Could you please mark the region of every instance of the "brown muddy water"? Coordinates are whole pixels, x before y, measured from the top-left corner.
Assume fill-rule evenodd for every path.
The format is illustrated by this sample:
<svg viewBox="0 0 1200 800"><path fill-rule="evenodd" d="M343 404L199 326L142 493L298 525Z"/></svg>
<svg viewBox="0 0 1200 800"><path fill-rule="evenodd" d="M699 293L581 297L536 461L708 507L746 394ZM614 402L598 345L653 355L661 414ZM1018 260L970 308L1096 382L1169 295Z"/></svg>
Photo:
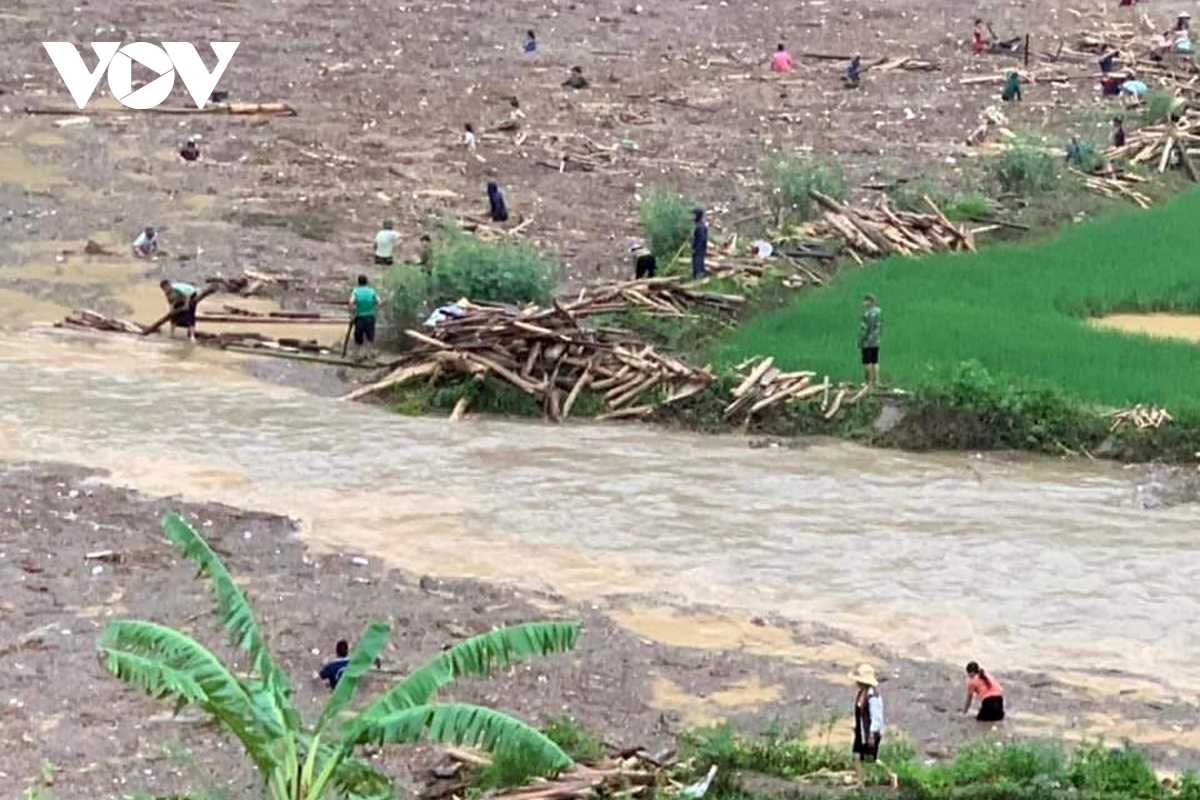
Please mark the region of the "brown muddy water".
<svg viewBox="0 0 1200 800"><path fill-rule="evenodd" d="M412 571L511 580L587 598L634 593L825 623L911 656L960 662L969 657L1014 668L1129 671L1182 686L1200 679L1200 560L1195 555L1200 510L1191 505L1148 511L1139 500L1137 473L1109 465L900 453L825 442L798 449L755 450L739 437L703 437L634 426L563 426L484 420L463 423L411 418L256 382L229 357L177 343L72 335L41 330L0 337L0 452L5 457L63 461L110 470L111 480L155 494L173 494L292 515L313 544L370 554ZM682 635L660 619L630 618L627 626L653 637Z"/></svg>

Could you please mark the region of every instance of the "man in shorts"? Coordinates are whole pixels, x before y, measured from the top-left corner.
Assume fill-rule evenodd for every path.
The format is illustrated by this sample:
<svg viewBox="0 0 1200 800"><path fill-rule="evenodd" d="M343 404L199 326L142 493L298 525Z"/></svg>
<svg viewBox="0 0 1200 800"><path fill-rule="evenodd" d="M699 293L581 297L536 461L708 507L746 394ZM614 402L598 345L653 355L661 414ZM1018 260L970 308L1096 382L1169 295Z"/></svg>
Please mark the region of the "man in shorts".
<svg viewBox="0 0 1200 800"><path fill-rule="evenodd" d="M349 302L350 309L353 316L353 328L354 342L361 355L364 345L368 356L375 339L376 317L376 312L379 301L378 293L370 286L366 275L358 275L357 286L353 289Z"/></svg>
<svg viewBox="0 0 1200 800"><path fill-rule="evenodd" d="M864 382L872 387L878 384L878 375L879 353L882 324L882 313L873 295L868 294L863 299L863 312L860 327L859 344L864 372Z"/></svg>

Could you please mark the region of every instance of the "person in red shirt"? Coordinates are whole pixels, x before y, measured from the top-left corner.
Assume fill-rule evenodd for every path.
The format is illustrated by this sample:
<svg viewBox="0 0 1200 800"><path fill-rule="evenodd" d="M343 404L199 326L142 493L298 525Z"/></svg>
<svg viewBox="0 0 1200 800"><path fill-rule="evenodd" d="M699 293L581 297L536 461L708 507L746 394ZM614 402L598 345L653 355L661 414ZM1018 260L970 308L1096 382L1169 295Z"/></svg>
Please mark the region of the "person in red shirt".
<svg viewBox="0 0 1200 800"><path fill-rule="evenodd" d="M1003 720L1005 715L1002 689L998 681L987 674L977 662L971 661L966 665L967 681L967 691L963 714L969 713L975 696L980 697L980 708L976 718L980 721L987 722L995 722Z"/></svg>
<svg viewBox="0 0 1200 800"><path fill-rule="evenodd" d="M793 71L794 66L793 61L784 44L780 43L771 58L771 70L778 73L787 73Z"/></svg>
<svg viewBox="0 0 1200 800"><path fill-rule="evenodd" d="M983 19L976 18L974 22L974 27L972 37L972 50L977 56L983 52L984 46Z"/></svg>

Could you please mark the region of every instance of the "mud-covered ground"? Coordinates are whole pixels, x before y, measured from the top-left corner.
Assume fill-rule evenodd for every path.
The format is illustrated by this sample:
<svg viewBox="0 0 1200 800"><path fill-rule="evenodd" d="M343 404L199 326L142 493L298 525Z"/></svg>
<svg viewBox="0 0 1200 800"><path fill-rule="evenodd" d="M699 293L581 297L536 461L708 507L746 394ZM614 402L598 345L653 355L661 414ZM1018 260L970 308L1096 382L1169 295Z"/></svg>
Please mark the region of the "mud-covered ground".
<svg viewBox="0 0 1200 800"><path fill-rule="evenodd" d="M844 165L855 189L872 180L932 176L954 184L967 160L960 142L996 98L996 84L961 85L963 76L998 74L1018 63L1012 56L974 57L967 46L973 16L986 17L1001 37L1032 33L1035 55L1094 25L1101 12L1061 0L1035 4L990 0L975 4L905 0L849 5L826 2L487 2L229 2L201 5L16 0L0 16L0 228L0 287L48 302L129 313L141 309L103 289L102 275L80 282L77 266L127 262L127 244L144 224L157 224L169 256L146 270L146 280L167 276L192 279L254 267L345 278L369 264L371 238L381 217L394 217L410 256L439 218L478 216L485 210L483 183L494 178L506 187L516 220L534 218L521 234L561 261L568 286L625 271L625 239L636 232L636 198L654 186L675 186L709 207L717 233L759 210L758 167L769 150L810 151ZM63 40L85 47L92 40L193 41L211 63L206 41L241 42L221 84L238 101L287 101L300 115L284 119L130 112L112 100L102 79L84 127L57 127L62 118L26 115L25 107L74 107L41 42ZM1027 87L1023 104L1006 108L1014 129L1042 130L1097 101L1090 79ZM859 92L841 89L842 61L805 58L801 53L853 54L868 63L885 56L915 56L940 62L940 72L868 72ZM558 171L560 153L592 147L617 148L614 160L592 172ZM766 69L765 58L781 39L797 55L798 71L781 80ZM519 134L485 132L506 118L514 95L527 115ZM559 86L571 65L581 65L593 86L579 93ZM204 157L189 165L174 154L188 136L200 136ZM482 132L478 161L459 143L465 121ZM115 249L118 260L79 254L87 236ZM536 29L541 45L537 55L520 53L525 29ZM1082 76L1095 69L1074 62L1053 68ZM1152 10L1165 20L1186 4L1172 2ZM180 80L167 104L190 105ZM76 250L61 263L51 260L63 250Z"/></svg>
<svg viewBox="0 0 1200 800"><path fill-rule="evenodd" d="M439 581L353 562L354 553L310 553L294 537L290 520L217 505L192 505L109 487L84 470L45 464L4 464L0 473L0 578L7 589L0 607L0 693L6 746L0 754L0 778L20 791L53 773L54 797L116 797L144 789L154 793L250 788L255 780L232 742L187 710L179 718L100 672L93 645L107 618L143 617L182 627L228 655L223 636L211 625L209 590L161 539L157 521L166 510L180 510L201 530L244 583L278 659L295 678L299 707L312 718L327 690L310 677L340 637L353 638L372 617L387 620L394 630L383 669L404 672L455 639L504 623L556 616L580 619L586 628L576 653L530 663L492 680L459 683L448 696L496 705L533 721L566 714L581 720L612 744L664 747L686 726L723 718L755 731L778 719L784 725L807 724L812 737L841 746L849 736L847 671L856 659L880 664L891 727L912 737L926 754L940 758L980 731L977 723L955 714L961 691L959 667L904 660L825 630L796 627L780 619L733 620L713 610L664 608L652 598L614 599L604 606L581 606L554 595L468 581ZM1193 735L1200 717L1196 706L1122 686L1121 675L1096 676L1108 689L1092 692L1036 673L1003 675L1012 715L1003 732L1055 728L1069 737L1100 735L1096 719L1145 743L1162 766L1179 766L1200 759ZM406 787L424 782L422 751L390 748L382 756L382 765ZM86 560L85 553L115 550L121 562ZM387 674L375 674L364 688L369 694L386 684Z"/></svg>

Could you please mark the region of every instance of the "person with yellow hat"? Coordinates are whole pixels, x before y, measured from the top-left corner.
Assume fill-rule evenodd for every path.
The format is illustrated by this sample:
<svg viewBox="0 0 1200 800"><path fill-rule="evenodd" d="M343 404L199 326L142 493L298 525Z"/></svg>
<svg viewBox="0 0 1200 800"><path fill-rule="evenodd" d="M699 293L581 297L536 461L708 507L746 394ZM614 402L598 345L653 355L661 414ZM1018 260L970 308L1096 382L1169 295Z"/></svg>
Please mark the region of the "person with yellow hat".
<svg viewBox="0 0 1200 800"><path fill-rule="evenodd" d="M854 714L855 726L852 752L858 756L860 777L861 781L861 763L877 761L880 744L885 727L883 702L878 690L878 680L874 667L868 664L861 664L848 676L858 686L854 704Z"/></svg>

